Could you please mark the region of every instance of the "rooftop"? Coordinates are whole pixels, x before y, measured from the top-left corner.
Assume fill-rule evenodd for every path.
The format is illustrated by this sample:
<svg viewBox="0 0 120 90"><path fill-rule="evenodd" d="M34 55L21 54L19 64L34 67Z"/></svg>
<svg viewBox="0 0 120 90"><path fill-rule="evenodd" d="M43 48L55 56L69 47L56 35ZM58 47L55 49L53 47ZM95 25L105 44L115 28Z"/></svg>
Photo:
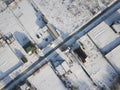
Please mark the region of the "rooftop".
<svg viewBox="0 0 120 90"><path fill-rule="evenodd" d="M67 90L61 81L56 75L51 66L48 62L47 64L46 64L37 71L32 75L28 78L28 81L39 90Z"/></svg>
<svg viewBox="0 0 120 90"><path fill-rule="evenodd" d="M88 34L90 37L94 42L103 54L107 54L108 52L114 48L119 44L120 44L120 36L114 32L112 28L104 22L101 23L91 30Z"/></svg>
<svg viewBox="0 0 120 90"><path fill-rule="evenodd" d="M42 13L40 11L36 11L35 7L29 2L26 0L22 0L24 1L17 2L17 4L15 4L10 7L11 9L11 10L20 24L24 27L24 31L32 38L33 42L37 44L39 48L43 49L45 47L52 41L53 41L53 39L49 32L48 33L48 28L46 27L44 22L42 18Z"/></svg>
<svg viewBox="0 0 120 90"><path fill-rule="evenodd" d="M118 23L116 23L112 25L113 28L116 33L120 34L120 22Z"/></svg>
<svg viewBox="0 0 120 90"><path fill-rule="evenodd" d="M103 87L104 84L106 87L111 87L116 79L117 79L118 75L117 74L113 68L106 60L99 51L94 44L87 35L85 35L79 39L78 42L81 42L83 44L84 48L82 47L81 47L86 54L87 54L87 58L85 59L86 61L83 65L83 66L93 80L98 86Z"/></svg>
<svg viewBox="0 0 120 90"><path fill-rule="evenodd" d="M34 62L38 60L39 56L40 55L34 54L30 55L27 53L25 51L23 47L24 46L29 42L33 42L33 41L30 36L30 35L25 32L27 31L24 31L24 28L19 22L14 15L10 8L8 8L6 9L2 12L0 14L0 31L3 36L7 39L6 37L9 37L7 36L12 35L14 39L10 44L8 41L8 44L9 46L4 47L7 49L2 48L4 49L2 49L0 48L3 53L1 52L2 57L1 58L5 57L5 59L1 59L0 63L3 65L0 67L4 69L3 70L2 75L0 78L1 78L6 75L9 74L8 78L7 76L2 80L1 80L0 84L1 86L0 88L4 87L4 85L8 83L17 76L28 67ZM21 65L22 64L21 59L24 56L27 60L29 62L25 63L27 64ZM8 59L11 63L6 64L6 60L8 61ZM18 71L19 73L19 74L17 73ZM10 76L11 79L9 79ZM2 63L4 63L5 61L5 64ZM11 53L12 51L12 55ZM4 82L5 80L5 84ZM39 54L39 51L38 52ZM9 57L6 57L7 56ZM2 69L1 69L0 70L2 70ZM7 71L4 71L5 70Z"/></svg>
<svg viewBox="0 0 120 90"><path fill-rule="evenodd" d="M5 44L5 46L0 48L0 80L7 76L8 75L19 67L24 63L18 58L17 57L14 52L10 49L8 45Z"/></svg>
<svg viewBox="0 0 120 90"><path fill-rule="evenodd" d="M76 28L83 25L86 22L91 19L93 15L100 11L103 7L103 6L107 7L107 5L109 5L112 1L116 1L114 0L103 0L105 1L99 0L94 1L92 0L50 0L52 1L44 0L45 1L41 0L32 0L35 4L46 17L50 22L51 23L55 25L62 33L63 35L67 36L74 31L75 31L75 27Z"/></svg>
<svg viewBox="0 0 120 90"><path fill-rule="evenodd" d="M62 63L58 64L60 65L55 66L55 70L59 73L57 74L60 75L62 80L64 80L62 81L66 83L64 83L65 85L65 86L69 88L69 87L79 89L85 90L89 88L91 89L95 89L96 88L92 81L90 79L86 74L76 59L73 55L73 54L68 51L70 50L68 50L64 52L63 52L58 49L57 48L56 53L60 53L58 54L59 58L56 56L54 56L50 59L53 59L55 63L55 59L60 62L62 59Z"/></svg>
<svg viewBox="0 0 120 90"><path fill-rule="evenodd" d="M119 53L120 51L120 45L118 46L106 55L106 57L115 68L118 72L119 74L120 72L120 59L119 61L120 57Z"/></svg>

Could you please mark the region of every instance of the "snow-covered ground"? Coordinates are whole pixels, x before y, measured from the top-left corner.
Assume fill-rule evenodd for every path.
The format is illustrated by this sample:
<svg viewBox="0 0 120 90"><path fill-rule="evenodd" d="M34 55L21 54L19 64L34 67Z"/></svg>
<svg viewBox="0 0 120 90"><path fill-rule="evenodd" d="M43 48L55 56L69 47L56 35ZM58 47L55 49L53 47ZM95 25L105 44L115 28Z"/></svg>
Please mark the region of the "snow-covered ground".
<svg viewBox="0 0 120 90"><path fill-rule="evenodd" d="M31 3L26 0L24 0L19 2L18 3L11 6L10 7L17 19L24 28L25 32L33 39L34 43L36 43L37 44L39 48L43 49L45 47L52 41L53 41L53 39L48 31L48 29L45 25L45 24L42 20L42 14L39 12L35 11L35 10L33 6L34 5L29 4Z"/></svg>
<svg viewBox="0 0 120 90"><path fill-rule="evenodd" d="M2 13L0 15L0 24L1 22L0 26L1 32L4 36L5 35L9 33L12 33L15 39L15 41L11 44L10 45L10 46L17 56L20 58L23 56L21 55L24 55L32 58L32 60L30 59L32 61L33 60L34 61L33 57L29 56L25 51L23 48L23 46L29 42L30 41L32 41L33 43L33 41L30 36L26 33L22 27L16 19L12 13L10 9L9 11L9 8L7 9Z"/></svg>
<svg viewBox="0 0 120 90"><path fill-rule="evenodd" d="M13 14L9 8L8 7L5 11L0 13L0 33L1 31L2 35L6 35L10 33L12 33L15 39L15 41L9 45L9 48L8 46L6 51L3 50L4 52L5 53L1 54L2 56L8 58L5 60L9 59L8 60L10 59L10 62L8 64L10 65L5 64L7 65L3 64L4 66L3 65L0 70L1 70L1 71L8 68L11 69L9 68L14 67L13 69L12 70L14 72L10 72L12 71L10 70L8 71L12 74L10 74L7 76L2 80L1 79L0 85L1 85L0 89L1 88L6 84L8 83L17 76L21 73L34 62L38 60L39 56L40 55L31 54L33 55L28 55L23 48L23 47L28 41L32 41L31 37L27 34L19 23L16 19ZM19 62L21 61L21 57L23 57L23 54L28 60L28 62L17 69L15 67L14 68L15 64L17 68L18 64L20 64ZM12 50L13 52L11 56L11 54ZM12 61L11 58L14 58ZM4 75L5 73L5 72L4 70L4 74L1 75ZM4 69L2 69L2 67L4 67ZM7 52L8 49L9 52ZM5 58L1 59L4 60L4 59ZM20 60L17 59L19 58ZM10 49L11 47L11 51ZM11 62L11 66L10 64ZM8 67L9 65L10 67Z"/></svg>
<svg viewBox="0 0 120 90"><path fill-rule="evenodd" d="M93 14L98 13L96 12L100 11L104 4L104 6L108 7L106 6L111 3L114 0L32 0L35 4L33 5L37 5L40 10L45 16L48 20L48 21L57 27L63 34L68 35L68 34L73 32L77 27L83 25L83 23L87 22L91 17L92 19ZM101 5L102 3L103 5Z"/></svg>
<svg viewBox="0 0 120 90"><path fill-rule="evenodd" d="M93 83L90 79L86 74L84 71L75 59L76 59L73 55L69 55L71 54L67 52L67 55L65 52L61 52L58 48L56 51L57 54L53 56L49 59L55 60L56 58L56 61L60 63L60 64L55 67L56 71L57 69L58 75L59 75L63 78L61 78L65 83L66 87L70 87L69 86L72 88L75 88L79 90L81 89L82 90L91 90L96 89L95 85ZM62 59L62 63L60 62ZM71 85L68 85L69 84Z"/></svg>
<svg viewBox="0 0 120 90"><path fill-rule="evenodd" d="M39 8L40 10L45 16L49 21L51 23L55 26L60 30L61 30L62 33L66 35L67 33L67 35L72 32L77 25L81 25L82 23L86 21L92 16L90 12L89 14L89 11L84 9L86 8L81 4L79 8L77 8L81 10L81 12L80 10L76 16L75 16L69 11L67 9L63 3L62 5L62 0L50 0L52 1L44 0L34 0L34 1Z"/></svg>
<svg viewBox="0 0 120 90"><path fill-rule="evenodd" d="M68 83L69 84L81 90L90 89L96 89L96 88L93 83L97 84L98 86L107 88L111 87L115 80L118 76L114 69L110 65L95 46L91 41L86 35L78 40L78 41L82 42L85 48L85 53L86 51L87 55L86 63L82 64L85 69L90 76L93 80L94 81L92 81L82 68L79 63L80 62L76 61L76 57L74 57L69 53L67 56L65 52L62 52L58 49L50 55L43 60L42 59L42 63L36 64L36 66L32 68L30 66L39 59L40 55L39 56L40 52L45 54L56 46L62 41L63 41L61 37L66 37L71 33L78 27L79 27L86 22L96 13L100 10L104 9L112 0L101 0L96 1L90 0L34 0L35 4L31 5L27 0L21 0L21 1L17 3L13 3L4 11L0 13L0 32L4 35L8 35L6 34L12 33L15 39L15 41L9 45L9 48L8 45L5 52L3 49L0 59L4 57L8 59L8 57L13 56L10 59L13 57L15 60L15 62L10 62L11 66L7 67L7 63L2 69L0 68L4 72L9 68L16 66L12 64L18 63L16 65L20 64L23 64L18 60L24 55L28 60L28 62L22 65L22 66L15 70L11 69L13 72L8 75L2 80L0 82L0 89L10 82L13 79L23 72L29 67L30 67L32 71L40 66L43 62L51 60L55 62L61 60L65 61L61 64L61 65L56 64L57 67L55 68L59 73L59 75L64 75L63 80L65 79L67 81L71 83ZM64 88L64 87L61 82L52 70L53 69L49 68L44 72L44 68L43 71L43 76L41 73L37 77L36 73L36 78L32 80L38 84L35 84L39 87L39 83L46 84L50 85L52 88L51 82L55 77L55 81L54 84L58 84L55 89L60 85L60 90ZM35 7L33 5L34 5L36 5L45 16L48 19L49 23L54 25L61 34L62 36L57 39L53 42L52 38L48 32L47 28L42 20L40 12L36 12ZM23 48L24 45L29 42L30 41L38 45L39 48L42 48L47 47L41 51L38 48L38 54L34 54L31 55L27 54ZM114 33L110 31L107 32L114 37L112 38L115 39L114 36L118 36L112 34ZM4 59L2 59L0 65L4 65ZM5 73L3 74L2 75L0 71L0 78L3 77ZM40 81L36 82L37 81L40 75L41 78ZM10 51L13 55L9 54L8 50L11 50ZM51 72L55 75L51 74L49 75L45 73L52 73ZM99 35L104 32L102 30L102 32L97 35ZM30 70L29 72L30 73L25 76L28 76L31 72ZM75 40L71 39L72 43ZM3 56L5 55L9 56L7 57ZM49 81L47 82L43 83L44 81ZM46 79L46 77L50 77L49 76L51 77ZM43 87L46 88L46 85ZM101 6L99 6L100 4L101 2ZM37 36L39 33L39 37ZM108 39L110 36L106 38ZM105 44L108 43L107 41ZM2 50L1 47L0 50Z"/></svg>

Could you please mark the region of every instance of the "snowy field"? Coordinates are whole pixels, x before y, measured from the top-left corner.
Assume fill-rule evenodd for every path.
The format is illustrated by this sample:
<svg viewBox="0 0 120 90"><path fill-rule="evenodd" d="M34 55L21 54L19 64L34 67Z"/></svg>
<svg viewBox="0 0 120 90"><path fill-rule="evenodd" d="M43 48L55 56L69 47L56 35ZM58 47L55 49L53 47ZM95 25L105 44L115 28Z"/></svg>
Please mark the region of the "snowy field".
<svg viewBox="0 0 120 90"><path fill-rule="evenodd" d="M19 67L23 64L21 60L19 60L15 54L13 53L15 52L12 52L8 45L5 45L5 47L1 47L0 50L0 80L1 80L8 75L13 71Z"/></svg>
<svg viewBox="0 0 120 90"><path fill-rule="evenodd" d="M42 13L43 13L50 23L57 27L62 33L63 35L67 35L72 32L79 26L80 26L84 23L88 21L93 15L100 11L104 8L106 8L108 4L109 4L114 0L33 0L35 4L35 6L36 4Z"/></svg>

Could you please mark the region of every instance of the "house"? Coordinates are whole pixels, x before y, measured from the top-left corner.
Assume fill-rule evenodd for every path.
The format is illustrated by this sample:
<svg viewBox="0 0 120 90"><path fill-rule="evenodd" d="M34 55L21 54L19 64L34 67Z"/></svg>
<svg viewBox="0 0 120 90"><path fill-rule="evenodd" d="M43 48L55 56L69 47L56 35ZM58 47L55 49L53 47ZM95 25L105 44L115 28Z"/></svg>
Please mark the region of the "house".
<svg viewBox="0 0 120 90"><path fill-rule="evenodd" d="M9 47L6 43L3 48L2 46L0 49L0 80L1 80L5 77L7 76L15 70L20 67L23 63L14 53Z"/></svg>
<svg viewBox="0 0 120 90"><path fill-rule="evenodd" d="M55 73L53 69L52 68L50 63L47 63L43 66L28 78L28 82L32 84L37 90L67 90L64 85Z"/></svg>
<svg viewBox="0 0 120 90"><path fill-rule="evenodd" d="M118 45L120 44L120 36L114 32L112 28L104 22L101 23L91 30L88 34L89 36L100 50L103 54L106 54Z"/></svg>
<svg viewBox="0 0 120 90"><path fill-rule="evenodd" d="M120 45L118 46L110 52L105 56L114 67L119 74L120 72L120 54L119 56L120 52Z"/></svg>

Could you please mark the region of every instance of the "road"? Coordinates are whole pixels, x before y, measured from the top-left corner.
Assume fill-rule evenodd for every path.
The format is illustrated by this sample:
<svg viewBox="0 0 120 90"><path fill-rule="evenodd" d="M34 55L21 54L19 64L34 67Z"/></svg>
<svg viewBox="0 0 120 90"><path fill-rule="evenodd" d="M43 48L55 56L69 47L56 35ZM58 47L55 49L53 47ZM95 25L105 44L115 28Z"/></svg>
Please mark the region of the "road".
<svg viewBox="0 0 120 90"><path fill-rule="evenodd" d="M97 25L103 21L109 16L113 13L118 9L120 8L120 2L119 0L117 1L109 7L102 12L95 16L88 22L83 26L82 27L77 29L77 31L73 33L69 36L63 41L58 44L60 45L58 45L54 48L51 50L45 55L34 63L29 67L22 73L19 75L13 80L9 83L3 88L1 89L5 90L3 89L7 90L11 90L9 89L16 85L20 82L23 81L34 72L39 68L47 61L46 58L47 57L53 53L54 51L60 47L65 44L68 45L68 42L70 45L70 41L72 45L72 42L71 42L73 39L76 40L81 37L87 33Z"/></svg>

